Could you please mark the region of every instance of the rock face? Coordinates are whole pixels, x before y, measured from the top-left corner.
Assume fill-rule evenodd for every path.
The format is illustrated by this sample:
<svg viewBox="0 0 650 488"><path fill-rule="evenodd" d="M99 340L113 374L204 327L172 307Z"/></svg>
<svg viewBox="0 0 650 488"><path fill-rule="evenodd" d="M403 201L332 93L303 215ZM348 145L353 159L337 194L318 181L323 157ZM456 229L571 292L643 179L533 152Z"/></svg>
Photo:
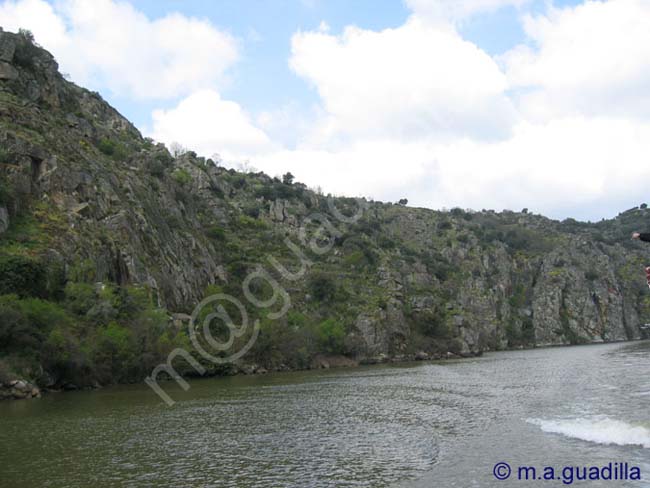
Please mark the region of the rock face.
<svg viewBox="0 0 650 488"><path fill-rule="evenodd" d="M0 255L25 254L58 266L63 282L104 283L144 286L173 317L176 330L213 284L239 296L246 274L260 265L272 270L270 257L293 272L300 266L298 249L310 263L302 277L281 281L291 299L291 313L280 321L291 331L320 322L331 337L323 339L325 351L378 363L391 356L424 358L478 354L483 351L512 347L635 339L641 337L640 324L650 320L650 307L642 267L645 260L643 247L629 241L629 232L650 218L646 207L633 209L612 220L594 224L554 221L530 213L455 210L444 212L366 201L362 219L352 223L338 218L325 197L298 183L287 183L260 173L236 173L188 152L172 156L164 146L147 139L102 98L63 79L53 57L24 36L0 31ZM331 226L313 242L333 241L332 250L316 254L306 243L300 224L311 218L310 228L325 217ZM88 310L87 318L110 318L116 311L105 301ZM358 206L352 199L337 198L333 202L349 216ZM289 344L278 362L294 353ZM301 363L308 367L313 358L305 357ZM279 347L266 349L277 355Z"/></svg>
<svg viewBox="0 0 650 488"><path fill-rule="evenodd" d="M9 227L9 216L8 211L6 207L0 206L0 234L4 233Z"/></svg>
<svg viewBox="0 0 650 488"><path fill-rule="evenodd" d="M16 379L0 383L0 400L9 399L21 399L40 398L41 394L40 389L35 385L23 380Z"/></svg>

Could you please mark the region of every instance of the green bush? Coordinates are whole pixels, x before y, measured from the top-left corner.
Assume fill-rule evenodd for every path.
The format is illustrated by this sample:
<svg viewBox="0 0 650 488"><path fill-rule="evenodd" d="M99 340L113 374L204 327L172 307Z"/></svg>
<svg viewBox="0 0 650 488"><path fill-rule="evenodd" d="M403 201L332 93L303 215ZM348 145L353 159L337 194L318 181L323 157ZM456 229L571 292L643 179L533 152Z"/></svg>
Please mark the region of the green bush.
<svg viewBox="0 0 650 488"><path fill-rule="evenodd" d="M70 324L70 318L62 308L56 304L35 298L21 299L16 295L2 295L0 299L0 350L7 352L18 352L34 354L39 351L51 328L60 325Z"/></svg>
<svg viewBox="0 0 650 488"><path fill-rule="evenodd" d="M165 166L159 159L154 158L146 160L145 167L149 174L157 178L161 178L164 176Z"/></svg>
<svg viewBox="0 0 650 488"><path fill-rule="evenodd" d="M130 330L115 322L111 322L109 325L99 331L94 347L93 356L94 362L97 366L97 374L103 383L119 382L128 379L128 370L133 367L133 362L136 352L132 334Z"/></svg>
<svg viewBox="0 0 650 488"><path fill-rule="evenodd" d="M443 231L448 230L453 228L453 226L451 222L447 220L443 220L437 224L437 228L439 231Z"/></svg>
<svg viewBox="0 0 650 488"><path fill-rule="evenodd" d="M344 351L344 343L346 335L345 326L340 322L332 318L330 318L322 322L318 325L317 330L319 344L319 348L324 351L333 354L342 354Z"/></svg>
<svg viewBox="0 0 650 488"><path fill-rule="evenodd" d="M10 203L13 199L13 193L12 189L9 184L6 180L0 177L0 204L4 204L5 206Z"/></svg>
<svg viewBox="0 0 650 488"><path fill-rule="evenodd" d="M435 312L431 310L423 310L425 311L413 312L410 314L410 318L414 325L416 330L426 337L441 338L451 338L452 332L445 318L444 314Z"/></svg>
<svg viewBox="0 0 650 488"><path fill-rule="evenodd" d="M19 298L15 295L6 295L0 297L0 351L8 352L14 348L25 349L23 348L37 349L39 344L38 337L34 337L31 332L28 321L21 308Z"/></svg>
<svg viewBox="0 0 650 488"><path fill-rule="evenodd" d="M95 305L98 300L97 295L93 286L86 283L67 282L65 289L65 301L67 308L77 315L86 315L91 308Z"/></svg>
<svg viewBox="0 0 650 488"><path fill-rule="evenodd" d="M28 69L32 69L34 66L34 59L39 53L39 48L35 45L33 33L26 29L20 29L19 33L23 38L23 42L17 43L14 54L13 60L16 65Z"/></svg>
<svg viewBox="0 0 650 488"><path fill-rule="evenodd" d="M0 164L5 164L10 162L10 157L9 153L4 147L0 147Z"/></svg>
<svg viewBox="0 0 650 488"><path fill-rule="evenodd" d="M43 264L32 259L21 256L8 255L0 256L0 295L15 294L21 297L42 297L46 295L46 270Z"/></svg>
<svg viewBox="0 0 650 488"><path fill-rule="evenodd" d="M332 277L319 271L311 276L308 281L308 287L312 296L317 300L323 302L328 302L333 300L336 294L336 284Z"/></svg>
<svg viewBox="0 0 650 488"><path fill-rule="evenodd" d="M127 148L123 144L114 141L110 139L101 139L97 145L98 149L104 154L116 160L120 160L125 159L128 153Z"/></svg>
<svg viewBox="0 0 650 488"><path fill-rule="evenodd" d="M172 177L178 184L182 185L186 185L190 183L192 179L190 173L186 170L182 168L178 168L172 172Z"/></svg>
<svg viewBox="0 0 650 488"><path fill-rule="evenodd" d="M243 213L248 216L256 219L258 218L260 214L260 210L259 205L255 204L250 204L252 205L248 205L243 208Z"/></svg>
<svg viewBox="0 0 650 488"><path fill-rule="evenodd" d="M237 225L242 228L259 229L264 229L268 227L268 224L261 220L251 217L247 215L240 215L237 220Z"/></svg>
<svg viewBox="0 0 650 488"><path fill-rule="evenodd" d="M220 226L213 225L206 229L205 233L207 237L215 241L221 242L226 240L226 232Z"/></svg>

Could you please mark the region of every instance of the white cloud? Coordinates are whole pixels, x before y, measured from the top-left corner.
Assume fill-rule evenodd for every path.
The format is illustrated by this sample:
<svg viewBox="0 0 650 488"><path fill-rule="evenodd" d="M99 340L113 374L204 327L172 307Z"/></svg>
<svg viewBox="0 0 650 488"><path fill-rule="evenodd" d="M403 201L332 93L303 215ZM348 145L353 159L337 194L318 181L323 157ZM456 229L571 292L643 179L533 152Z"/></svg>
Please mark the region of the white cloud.
<svg viewBox="0 0 650 488"><path fill-rule="evenodd" d="M460 21L468 17L481 13L485 13L498 10L503 7L512 6L519 8L532 1L530 0L405 0L406 5L417 15L424 18L435 21Z"/></svg>
<svg viewBox="0 0 650 488"><path fill-rule="evenodd" d="M495 209L528 207L558 217L573 215L585 218L616 214L626 202L641 202L650 181L650 167L644 160L650 149L650 126L647 122L650 79L650 4L639 0L590 1L576 8L550 9L547 15L525 18L525 30L532 45L520 46L496 61L460 36L453 23L474 14L507 5L522 6L524 1L494 0L459 2L410 0L414 14L401 28L372 31L349 27L339 36L317 31L294 35L291 68L317 88L325 114L295 151L286 151L253 160L257 166L278 173L289 168L298 178L335 192L367 195L392 200L405 196L414 204L433 207L452 206Z"/></svg>
<svg viewBox="0 0 650 488"><path fill-rule="evenodd" d="M143 99L173 98L200 89L218 85L224 78L225 71L238 59L237 43L232 36L217 29L206 20L188 17L178 14L170 14L152 21L128 3L109 0L62 0L53 7L43 0L5 1L0 7L0 23L6 30L17 30L20 26L32 30L37 41L50 49L60 63L62 70L68 72L76 82L97 88L106 87L119 95Z"/></svg>
<svg viewBox="0 0 650 488"><path fill-rule="evenodd" d="M66 27L62 19L54 10L51 5L42 0L24 0L20 1L6 1L0 5L0 25L5 30L17 32L19 28L29 28L34 34L38 36L37 41L41 44L49 49L55 46L63 46L69 43L66 37Z"/></svg>
<svg viewBox="0 0 650 488"><path fill-rule="evenodd" d="M201 154L209 156L217 152L226 160L243 160L261 152L272 150L273 146L264 132L253 125L249 117L237 103L221 99L215 90L204 90L194 93L181 101L175 108L168 110L157 110L153 112L153 127L151 131L152 138L167 143L177 142Z"/></svg>
<svg viewBox="0 0 650 488"><path fill-rule="evenodd" d="M514 110L504 93L507 88L506 78L493 59L470 42L464 41L453 28L427 25L414 17L401 27L377 32L349 26L339 37L319 31L297 33L293 38L290 65L295 72L313 84L317 89L328 117L321 121L316 137L328 143L334 138L344 139L387 137L405 139L469 135L480 138L500 137L507 134L515 118Z"/></svg>
<svg viewBox="0 0 650 488"><path fill-rule="evenodd" d="M503 59L511 86L525 89L519 103L529 117L545 120L564 115L615 116L650 119L650 3L646 0L617 0L605 2L589 1L573 8L552 9L545 15L525 17L525 32L534 43L533 47L522 46L506 54Z"/></svg>
<svg viewBox="0 0 650 488"><path fill-rule="evenodd" d="M436 23L416 12L402 27L377 31L349 27L337 35L318 29L293 35L290 67L318 91L321 107L301 114L293 105L252 118L228 115L221 104L198 100L187 114L204 111L204 117L180 116L173 111L157 117L157 134L167 133L165 140L178 139L177 134L187 134L185 144L200 148L206 154L226 148L239 159L250 158L254 166L276 176L290 170L299 180L338 194L361 195L392 201L406 196L412 204L437 208L454 206L497 209L526 207L555 217L597 218L618 213L624 205L642 202L650 182L650 167L645 160L650 151L650 125L645 116L647 94L630 88L647 86L646 30L640 28L650 22L650 13L641 1L616 0L605 3L589 2L581 7L550 10L547 15L527 18L525 28L533 46L518 47L497 61L459 35L451 17ZM465 15L511 2L467 2ZM205 120L219 119L219 130L206 129ZM605 40L581 41L595 33L606 33ZM283 143L285 147L271 146L265 134ZM633 42L622 37L629 29ZM234 114L243 113L237 105Z"/></svg>
<svg viewBox="0 0 650 488"><path fill-rule="evenodd" d="M252 160L254 165L272 174L280 174L289 170L300 180L338 194L363 195L394 201L406 196L412 204L435 208L459 206L465 208L520 209L524 207L559 218L569 216L592 218L604 210L615 215L621 207L607 208L606 201L621 203L631 198L638 204L646 197L650 173L650 166L646 162L646 155L650 153L650 126L641 127L630 121L578 117L559 119L547 124L520 123L515 127L512 137L506 140L489 142L461 139L444 143L432 141L369 140L348 145L335 151L305 147L292 151L283 151L260 155Z"/></svg>
<svg viewBox="0 0 650 488"><path fill-rule="evenodd" d="M217 91L221 78L237 57L236 42L204 21L177 16L152 21L125 4L100 0L96 12L78 0L63 0L67 8L54 10L41 0L23 0L0 5L0 25L8 17L18 26L31 27L42 44L57 46L54 52L71 74L111 83L112 89L139 97L179 95L186 97L172 109L154 111L151 135L165 142L177 141L207 156L217 151L230 160L251 159L252 165L275 176L290 170L299 180L338 194L363 195L393 201L406 196L412 204L431 207L526 208L556 217L597 218L614 215L626 206L643 202L650 180L650 91L650 3L646 0L587 1L576 7L550 8L542 15L522 17L528 41L496 60L461 36L455 25L472 16L508 6L524 9L528 0L406 0L414 14L400 27L378 31L349 27L338 35L322 27L293 35L290 68L318 91L320 105L305 109L293 105L251 116L237 103L221 99ZM219 48L191 53L191 47L204 38ZM179 46L168 44L190 30L195 37ZM214 51L216 67L204 66ZM102 21L101 16L114 19L119 28Z"/></svg>

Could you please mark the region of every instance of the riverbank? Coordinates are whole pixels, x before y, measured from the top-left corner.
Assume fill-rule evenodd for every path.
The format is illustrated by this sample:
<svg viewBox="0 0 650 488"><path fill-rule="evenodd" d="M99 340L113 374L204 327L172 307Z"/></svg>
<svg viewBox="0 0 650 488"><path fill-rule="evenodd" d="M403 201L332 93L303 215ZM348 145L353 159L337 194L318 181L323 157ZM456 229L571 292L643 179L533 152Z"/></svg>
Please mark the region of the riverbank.
<svg viewBox="0 0 650 488"><path fill-rule="evenodd" d="M403 354L391 356L384 354L358 359L354 359L341 355L316 355L307 368L292 368L283 363L276 367L255 364L235 362L226 370L212 371L208 370L202 377L236 376L243 375L260 375L275 373L346 368L353 368L365 365L413 362L418 361L437 361L451 359L459 359L479 356L483 353L459 355L449 352L442 354L432 354L422 351L412 354ZM59 385L48 385L41 388L34 382L19 377L15 377L0 383L0 400L18 400L38 398L45 394L60 393L69 391L88 390L97 390L110 385L101 385L96 382L91 385L78 385L71 383L66 383ZM193 375L185 375L188 379L197 376ZM138 381L124 384L134 384Z"/></svg>
<svg viewBox="0 0 650 488"><path fill-rule="evenodd" d="M185 379L261 375L273 373L293 372L349 368L370 365L469 359L482 356L484 352L495 352L493 351L480 351L476 353L456 354L449 351L443 354L419 351L412 354L402 354L390 356L385 354L357 359L341 355L318 355L313 358L309 366L305 368L292 368L285 364L274 367L250 363L237 362L231 363L229 368L217 370L208 370L202 375L184 375ZM73 391L86 390L98 390L106 386L136 384L140 381L102 385L96 382L90 385L78 385L70 383L40 387L35 383L22 378L13 378L4 382L0 382L0 400L17 400L39 398L43 395ZM575 347L576 345L562 344L537 346L528 348L522 347L510 348L503 351L531 350L562 347ZM592 346L602 344L605 342L591 342L577 346ZM607 343L639 342L636 340L630 341L611 341ZM161 377L157 379L171 381L170 377L165 378Z"/></svg>

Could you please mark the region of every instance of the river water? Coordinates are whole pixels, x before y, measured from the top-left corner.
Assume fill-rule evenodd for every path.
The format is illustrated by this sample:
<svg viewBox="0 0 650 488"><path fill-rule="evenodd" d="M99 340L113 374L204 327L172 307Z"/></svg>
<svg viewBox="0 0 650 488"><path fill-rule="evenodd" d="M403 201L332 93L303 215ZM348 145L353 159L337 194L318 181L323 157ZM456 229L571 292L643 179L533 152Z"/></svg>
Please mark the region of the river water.
<svg viewBox="0 0 650 488"><path fill-rule="evenodd" d="M5 487L352 487L442 487L567 486L560 481L517 481L517 466L550 466L560 471L566 466L605 466L612 461L639 467L643 480L575 482L576 486L650 486L650 342L640 342L491 353L472 360L366 367L356 369L272 374L267 376L218 378L193 381L187 393L169 384L163 386L178 403L168 408L145 384L96 391L47 395L39 400L0 403L0 486ZM511 464L513 474L508 481L495 480L492 469L497 461Z"/></svg>

